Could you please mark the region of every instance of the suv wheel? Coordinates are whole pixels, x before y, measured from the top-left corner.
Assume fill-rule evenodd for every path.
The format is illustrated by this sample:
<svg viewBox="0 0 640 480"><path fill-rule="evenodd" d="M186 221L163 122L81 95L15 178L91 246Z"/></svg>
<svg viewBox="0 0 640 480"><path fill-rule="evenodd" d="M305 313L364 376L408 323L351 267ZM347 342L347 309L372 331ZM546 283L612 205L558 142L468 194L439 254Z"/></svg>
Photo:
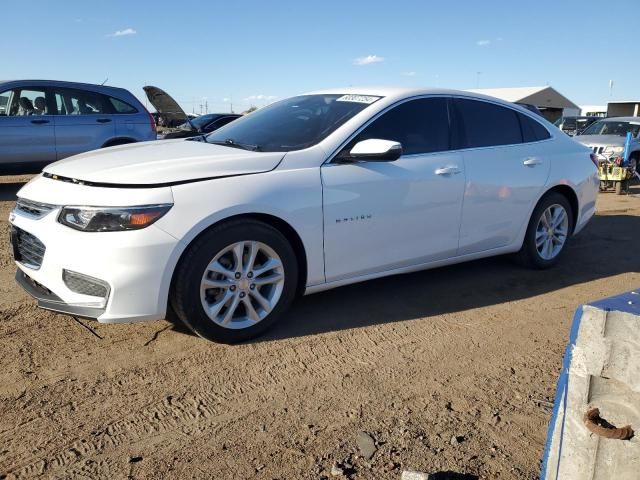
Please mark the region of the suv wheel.
<svg viewBox="0 0 640 480"><path fill-rule="evenodd" d="M216 226L205 233L188 249L177 270L170 300L179 318L195 333L207 339L223 343L235 343L247 340L260 334L277 321L288 308L294 298L298 281L298 269L295 253L286 238L277 230L269 225L253 220L238 220Z"/></svg>

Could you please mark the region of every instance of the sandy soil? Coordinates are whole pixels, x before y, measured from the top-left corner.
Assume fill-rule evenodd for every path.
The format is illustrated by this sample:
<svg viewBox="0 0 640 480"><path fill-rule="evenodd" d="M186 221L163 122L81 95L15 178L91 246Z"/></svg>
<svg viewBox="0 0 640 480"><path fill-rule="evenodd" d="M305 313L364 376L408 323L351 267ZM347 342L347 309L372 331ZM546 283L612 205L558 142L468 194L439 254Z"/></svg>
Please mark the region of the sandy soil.
<svg viewBox="0 0 640 480"><path fill-rule="evenodd" d="M210 344L167 322L120 325L88 324L95 334L71 318L42 311L15 285L7 235L0 235L0 476L14 477L284 479L329 479L335 461L353 479L398 479L403 468L443 473L436 478L470 479L479 478L536 479L556 381L574 310L582 303L640 286L640 187L630 196L600 195L597 216L585 232L575 238L561 265L550 271L525 271L505 257L369 282L303 298L283 322L266 337L242 346ZM17 191L26 177L6 177L0 185L0 216L3 231ZM356 440L362 430L376 441L373 458L363 459Z"/></svg>

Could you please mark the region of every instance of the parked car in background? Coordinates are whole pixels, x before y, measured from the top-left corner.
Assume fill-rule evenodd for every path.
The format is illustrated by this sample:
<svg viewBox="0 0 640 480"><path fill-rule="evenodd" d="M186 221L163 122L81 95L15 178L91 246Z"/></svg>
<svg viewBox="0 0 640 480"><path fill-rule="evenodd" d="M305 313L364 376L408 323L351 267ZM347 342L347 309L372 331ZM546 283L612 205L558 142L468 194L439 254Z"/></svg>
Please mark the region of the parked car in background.
<svg viewBox="0 0 640 480"><path fill-rule="evenodd" d="M134 95L124 89L108 86L45 80L0 81L0 104L5 106L0 112L0 171L30 171L69 156L100 148L156 139L155 123L150 114Z"/></svg>
<svg viewBox="0 0 640 480"><path fill-rule="evenodd" d="M636 173L640 164L640 117L611 117L600 119L588 127L580 134L574 137L575 140L591 149L598 160L600 184L602 190L613 188L617 194L621 194L627 190L631 179L636 178ZM625 153L625 145L630 132L631 140L629 144L629 151Z"/></svg>
<svg viewBox="0 0 640 480"><path fill-rule="evenodd" d="M187 114L173 98L163 90L158 87L152 86L144 86L143 89L150 103L157 110L154 113L159 130L160 131L167 129L174 129L185 123L189 122L193 119L198 117L194 115Z"/></svg>
<svg viewBox="0 0 640 480"><path fill-rule="evenodd" d="M155 114L159 128L158 134L158 138L164 139L187 138L209 133L240 117L242 115L231 113L217 113L198 115L189 114L184 111L173 97L163 90L154 86L143 87L149 101L156 110Z"/></svg>
<svg viewBox="0 0 640 480"><path fill-rule="evenodd" d="M247 340L263 331L280 318L298 294L318 292L351 283L502 254L516 253L521 262L536 268L550 268L560 259L571 236L581 231L594 214L599 182L590 151L521 106L477 94L439 89L345 88L311 93L282 100L240 118L204 137L117 147L104 152L88 153L51 165L18 192L18 203L10 218L18 281L44 308L110 322L161 319L173 312L199 336L229 343Z"/></svg>
<svg viewBox="0 0 640 480"><path fill-rule="evenodd" d="M181 125L174 131L166 133L163 137L164 139L187 138L210 133L242 116L239 114L214 113L201 115Z"/></svg>
<svg viewBox="0 0 640 480"><path fill-rule="evenodd" d="M579 135L582 131L595 122L601 119L600 117L592 116L565 116L557 120L554 124L561 130L568 135L571 136Z"/></svg>

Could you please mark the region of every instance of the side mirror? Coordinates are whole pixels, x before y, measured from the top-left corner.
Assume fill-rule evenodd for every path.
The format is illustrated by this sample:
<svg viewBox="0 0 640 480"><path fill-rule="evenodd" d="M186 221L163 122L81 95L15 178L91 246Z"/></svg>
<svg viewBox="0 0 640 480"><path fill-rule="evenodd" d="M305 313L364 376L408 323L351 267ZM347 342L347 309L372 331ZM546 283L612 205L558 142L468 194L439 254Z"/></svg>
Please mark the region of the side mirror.
<svg viewBox="0 0 640 480"><path fill-rule="evenodd" d="M358 142L349 153L350 158L354 160L375 161L394 161L401 157L402 153L402 147L401 143L389 140L375 139L369 139Z"/></svg>

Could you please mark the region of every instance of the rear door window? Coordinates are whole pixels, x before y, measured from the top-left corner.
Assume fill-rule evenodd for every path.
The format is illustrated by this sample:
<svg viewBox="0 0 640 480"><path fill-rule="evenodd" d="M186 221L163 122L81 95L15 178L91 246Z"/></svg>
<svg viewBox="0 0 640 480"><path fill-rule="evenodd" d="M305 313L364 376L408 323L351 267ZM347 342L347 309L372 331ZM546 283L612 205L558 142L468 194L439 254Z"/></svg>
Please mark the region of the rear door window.
<svg viewBox="0 0 640 480"><path fill-rule="evenodd" d="M55 99L58 115L85 115L108 114L113 113L113 107L108 101L108 97L99 93L74 89L55 89Z"/></svg>
<svg viewBox="0 0 640 480"><path fill-rule="evenodd" d="M523 138L517 112L509 108L482 101L467 99L456 99L455 104L463 136L463 145L467 148L473 148L517 144L523 143Z"/></svg>
<svg viewBox="0 0 640 480"><path fill-rule="evenodd" d="M408 101L393 108L375 120L361 132L351 144L368 139L380 139L396 141L401 143L403 148L403 155L420 154L447 151L450 147L448 103L445 97L435 97Z"/></svg>

